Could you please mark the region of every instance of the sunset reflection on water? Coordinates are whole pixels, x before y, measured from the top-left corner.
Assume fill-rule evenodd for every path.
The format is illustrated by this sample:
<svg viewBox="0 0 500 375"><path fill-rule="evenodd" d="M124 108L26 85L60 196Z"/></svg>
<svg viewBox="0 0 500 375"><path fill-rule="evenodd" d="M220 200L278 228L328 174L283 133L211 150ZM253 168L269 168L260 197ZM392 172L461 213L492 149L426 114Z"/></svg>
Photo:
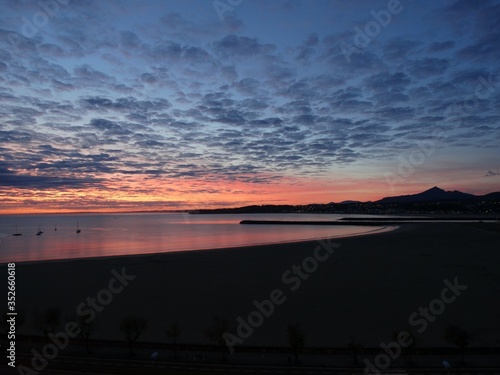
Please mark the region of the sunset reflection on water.
<svg viewBox="0 0 500 375"><path fill-rule="evenodd" d="M177 213L167 214L106 214L66 215L38 215L0 216L0 262L65 259L170 252L234 247L252 245L287 242L319 238L348 236L381 229L381 227L331 226L238 225L243 219L270 220L337 220L341 215L300 215L280 214L236 215L192 215ZM16 237L12 236L16 225L22 236ZM40 236L35 235L39 226L45 232ZM77 222L82 233L75 233Z"/></svg>

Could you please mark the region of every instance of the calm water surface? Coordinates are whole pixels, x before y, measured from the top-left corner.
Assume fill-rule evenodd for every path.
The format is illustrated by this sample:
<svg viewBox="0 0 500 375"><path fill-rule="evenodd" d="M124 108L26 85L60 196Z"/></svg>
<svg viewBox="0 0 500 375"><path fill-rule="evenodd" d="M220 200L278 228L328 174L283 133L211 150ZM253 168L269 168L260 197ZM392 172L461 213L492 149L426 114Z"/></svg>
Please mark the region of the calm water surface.
<svg viewBox="0 0 500 375"><path fill-rule="evenodd" d="M180 213L146 213L138 214L25 215L0 216L0 263L13 262L138 254L224 248L248 245L288 242L325 237L341 237L382 230L385 227L331 226L238 225L240 221L245 219L266 220L336 220L350 215L277 214L205 215L191 215ZM81 234L76 234L77 222L81 230ZM16 231L16 224L18 232L23 236L12 236ZM39 236L35 235L40 228L44 233Z"/></svg>

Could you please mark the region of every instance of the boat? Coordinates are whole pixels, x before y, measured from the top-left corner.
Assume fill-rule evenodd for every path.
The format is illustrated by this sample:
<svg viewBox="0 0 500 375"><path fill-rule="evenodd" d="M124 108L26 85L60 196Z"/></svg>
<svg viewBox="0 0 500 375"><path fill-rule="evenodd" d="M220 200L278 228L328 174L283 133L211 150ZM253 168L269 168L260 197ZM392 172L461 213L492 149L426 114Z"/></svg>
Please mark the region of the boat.
<svg viewBox="0 0 500 375"><path fill-rule="evenodd" d="M81 230L79 228L79 221L77 221L77 228L76 232L77 234L81 233Z"/></svg>
<svg viewBox="0 0 500 375"><path fill-rule="evenodd" d="M44 233L41 229L41 224L39 224L38 231L36 234L38 236L39 236Z"/></svg>
<svg viewBox="0 0 500 375"><path fill-rule="evenodd" d="M18 228L16 223L16 230L14 234L12 235L15 236L22 236L22 233L18 233Z"/></svg>

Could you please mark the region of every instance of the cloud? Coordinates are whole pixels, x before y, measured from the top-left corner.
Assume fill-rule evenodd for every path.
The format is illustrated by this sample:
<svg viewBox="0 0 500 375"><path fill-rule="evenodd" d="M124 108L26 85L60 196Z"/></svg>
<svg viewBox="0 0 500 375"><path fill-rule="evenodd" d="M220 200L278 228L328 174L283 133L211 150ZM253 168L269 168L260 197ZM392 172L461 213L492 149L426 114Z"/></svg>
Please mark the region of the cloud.
<svg viewBox="0 0 500 375"><path fill-rule="evenodd" d="M450 65L449 61L447 59L429 58L425 58L411 62L410 68L411 74L418 78L426 78L430 76L439 75L444 74Z"/></svg>
<svg viewBox="0 0 500 375"><path fill-rule="evenodd" d="M122 31L120 34L120 43L122 48L131 49L135 49L141 46L141 42L138 36L134 33L130 31Z"/></svg>
<svg viewBox="0 0 500 375"><path fill-rule="evenodd" d="M456 42L451 40L447 41L441 42L434 42L429 45L428 50L428 51L433 53L437 52L441 52L449 50L455 47L456 46Z"/></svg>
<svg viewBox="0 0 500 375"><path fill-rule="evenodd" d="M315 48L319 42L319 38L317 33L312 33L307 36L307 38L299 48L297 52L295 59L300 62L305 63L309 63L310 58L316 53Z"/></svg>
<svg viewBox="0 0 500 375"><path fill-rule="evenodd" d="M112 78L106 74L103 73L93 68L87 64L79 66L74 69L75 78L79 80L84 80L87 84L90 82L97 84L105 84L112 80Z"/></svg>
<svg viewBox="0 0 500 375"><path fill-rule="evenodd" d="M365 81L367 87L373 90L386 90L387 87L404 89L406 87L411 83L411 79L408 75L401 72L393 73L394 74L384 72L382 73L378 73L368 77Z"/></svg>
<svg viewBox="0 0 500 375"><path fill-rule="evenodd" d="M494 172L490 170L488 170L488 172L483 176L485 177L489 177L496 176L500 175L500 172Z"/></svg>
<svg viewBox="0 0 500 375"><path fill-rule="evenodd" d="M132 132L126 129L125 129L120 125L114 122L105 119L101 119L91 119L90 125L100 131L104 134L108 136L117 135L128 135Z"/></svg>
<svg viewBox="0 0 500 375"><path fill-rule="evenodd" d="M483 61L487 60L492 61L497 61L500 56L500 51L499 51L497 42L500 35L500 30L499 32L486 35L481 37L475 42L461 49L457 52L457 56L463 59Z"/></svg>
<svg viewBox="0 0 500 375"><path fill-rule="evenodd" d="M276 51L276 46L272 44L260 44L257 39L243 36L239 36L232 34L233 35L228 35L221 39L213 43L214 49L220 57L226 58L231 57L245 58L252 57L270 57L272 53Z"/></svg>
<svg viewBox="0 0 500 375"><path fill-rule="evenodd" d="M394 38L387 42L384 47L384 57L391 60L403 60L408 58L411 53L416 51L416 48L421 46L422 42L419 41L400 38Z"/></svg>
<svg viewBox="0 0 500 375"><path fill-rule="evenodd" d="M17 175L22 186L83 186L87 183L113 184L125 175L128 189L145 177L167 189L166 180L176 178L200 184L198 191L217 191L208 186L215 181L267 184L281 181L283 176L330 176L349 164L349 173L363 173L363 167L387 163L438 128L448 130L440 151L450 160L459 160L459 155L470 154L477 164L498 154L498 114L500 98L495 90L499 71L499 6L494 2L454 2L409 6L364 48L356 49L347 56L342 43L353 45L354 26L371 15L372 3L365 0L355 6L340 1L311 6L305 2L256 3L254 7L238 7L221 22L209 2L195 9L182 2L167 9L155 2L144 5L126 1L118 4L79 2L65 8L32 38L25 38L12 20L21 19L37 4L7 2L0 17L0 160L9 166L1 172L12 185ZM480 100L474 95L480 77L493 80ZM337 15L333 24L326 14Z"/></svg>
<svg viewBox="0 0 500 375"><path fill-rule="evenodd" d="M52 176L48 175L33 175L18 173L11 169L6 167L5 163L0 162L0 187L7 188L45 189L74 188L82 188L95 186L100 183L101 179L85 177L85 178Z"/></svg>

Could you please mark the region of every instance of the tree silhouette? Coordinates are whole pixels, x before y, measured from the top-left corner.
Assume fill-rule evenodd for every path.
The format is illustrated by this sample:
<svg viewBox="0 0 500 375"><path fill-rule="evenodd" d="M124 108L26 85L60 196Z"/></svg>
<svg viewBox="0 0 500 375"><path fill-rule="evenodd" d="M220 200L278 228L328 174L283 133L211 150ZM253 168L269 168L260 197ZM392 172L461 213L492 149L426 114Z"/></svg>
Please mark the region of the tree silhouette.
<svg viewBox="0 0 500 375"><path fill-rule="evenodd" d="M225 361L226 359L226 353L228 350L225 339L224 338L224 334L230 331L229 324L226 319L219 317L215 315L213 317L213 325L205 330L205 336L211 341L217 344L222 354L222 360Z"/></svg>
<svg viewBox="0 0 500 375"><path fill-rule="evenodd" d="M351 337L351 341L348 345L348 347L352 352L353 358L353 362L356 366L358 363L358 352L363 348L363 344L361 343L355 343L355 342L352 336Z"/></svg>
<svg viewBox="0 0 500 375"><path fill-rule="evenodd" d="M34 325L36 329L44 335L47 341L49 340L48 334L52 333L59 327L61 320L61 309L58 307L48 307L45 311L39 312L34 312Z"/></svg>
<svg viewBox="0 0 500 375"><path fill-rule="evenodd" d="M406 340L411 342L408 345L404 346L401 345L406 354L408 357L409 364L412 364L412 359L413 349L415 348L416 344L416 339L414 335L411 331L407 330L400 330L402 331L397 331L393 332L393 340L399 344L399 335L404 334L409 338Z"/></svg>
<svg viewBox="0 0 500 375"><path fill-rule="evenodd" d="M96 331L98 325L95 318L93 319L89 319L89 316L80 316L77 323L80 329L79 335L81 338L85 346L86 354L88 357L91 353L90 346L90 340L92 333Z"/></svg>
<svg viewBox="0 0 500 375"><path fill-rule="evenodd" d="M299 363L298 355L302 352L305 345L306 337L305 332L300 329L300 325L297 323L293 324L289 324L287 330L288 337L288 341L291 347L295 357L295 363Z"/></svg>
<svg viewBox="0 0 500 375"><path fill-rule="evenodd" d="M179 326L177 322L174 322L174 323L166 328L165 331L167 338L171 340L174 347L174 359L177 360L177 340L181 333Z"/></svg>
<svg viewBox="0 0 500 375"><path fill-rule="evenodd" d="M148 321L144 318L139 316L131 315L126 317L121 321L120 325L120 329L124 334L129 345L129 349L130 357L134 356L134 345L137 340L144 331L149 325Z"/></svg>
<svg viewBox="0 0 500 375"><path fill-rule="evenodd" d="M444 331L443 338L448 342L455 345L460 348L461 356L461 362L464 363L465 348L469 345L473 338L471 334L462 329L456 325L448 325Z"/></svg>

